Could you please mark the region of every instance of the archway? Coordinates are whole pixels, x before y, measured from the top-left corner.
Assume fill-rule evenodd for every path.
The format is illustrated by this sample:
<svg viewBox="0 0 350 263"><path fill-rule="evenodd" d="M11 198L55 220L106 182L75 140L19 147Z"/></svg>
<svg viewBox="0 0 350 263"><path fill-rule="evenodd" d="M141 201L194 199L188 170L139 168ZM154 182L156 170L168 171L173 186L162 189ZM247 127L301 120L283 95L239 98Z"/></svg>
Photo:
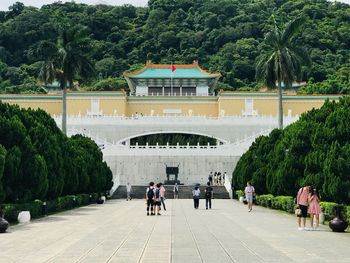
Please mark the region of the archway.
<svg viewBox="0 0 350 263"><path fill-rule="evenodd" d="M157 143L160 145L164 145L168 143L170 145L176 145L177 143L180 145L187 145L185 144L195 145L199 144L206 145L224 145L229 143L228 141L208 134L198 132L188 131L169 131L166 130L162 131L155 131L142 133L135 135L127 137L117 142L118 145L136 145L136 141L138 145L144 145L148 142L149 145L156 145ZM168 139L168 142L164 141Z"/></svg>

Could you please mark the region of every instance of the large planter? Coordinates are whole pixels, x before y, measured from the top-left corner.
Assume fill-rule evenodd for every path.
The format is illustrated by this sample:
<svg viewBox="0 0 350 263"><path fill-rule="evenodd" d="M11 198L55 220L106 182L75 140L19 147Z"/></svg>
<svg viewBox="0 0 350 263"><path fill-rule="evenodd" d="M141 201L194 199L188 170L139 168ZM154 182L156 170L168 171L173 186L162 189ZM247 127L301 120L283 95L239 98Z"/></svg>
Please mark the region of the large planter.
<svg viewBox="0 0 350 263"><path fill-rule="evenodd" d="M332 230L334 232L344 232L347 227L348 227L348 223L344 220L341 217L341 208L340 206L336 206L335 209L335 217L329 222L329 226Z"/></svg>
<svg viewBox="0 0 350 263"><path fill-rule="evenodd" d="M7 229L9 225L8 221L7 221L1 217L0 218L0 233L2 233L6 232Z"/></svg>
<svg viewBox="0 0 350 263"><path fill-rule="evenodd" d="M18 218L17 218L19 223L29 223L31 219L30 211L22 211L18 214Z"/></svg>

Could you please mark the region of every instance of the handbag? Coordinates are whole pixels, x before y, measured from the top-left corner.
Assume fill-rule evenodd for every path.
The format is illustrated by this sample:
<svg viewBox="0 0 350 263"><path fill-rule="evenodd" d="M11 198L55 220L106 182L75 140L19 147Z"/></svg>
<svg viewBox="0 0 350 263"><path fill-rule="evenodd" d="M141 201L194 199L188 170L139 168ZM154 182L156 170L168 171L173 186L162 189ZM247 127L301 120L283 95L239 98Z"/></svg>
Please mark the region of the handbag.
<svg viewBox="0 0 350 263"><path fill-rule="evenodd" d="M295 209L295 215L300 216L302 212L300 208L296 208L298 209Z"/></svg>

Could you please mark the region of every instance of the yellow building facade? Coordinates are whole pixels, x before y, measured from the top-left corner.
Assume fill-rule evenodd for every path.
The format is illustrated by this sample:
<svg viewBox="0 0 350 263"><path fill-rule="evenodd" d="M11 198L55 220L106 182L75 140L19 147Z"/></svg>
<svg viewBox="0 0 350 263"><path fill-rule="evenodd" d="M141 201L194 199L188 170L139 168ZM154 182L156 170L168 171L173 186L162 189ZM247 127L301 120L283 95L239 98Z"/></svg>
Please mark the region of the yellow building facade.
<svg viewBox="0 0 350 263"><path fill-rule="evenodd" d="M68 116L118 116L131 117L136 115L141 116L202 116L213 117L236 116L277 116L277 93L271 93L231 92L222 92L217 96L128 96L125 92L119 91L113 92L68 92L67 97L67 110ZM57 116L62 114L62 95L0 95L1 102L19 105L23 108L43 109L53 116ZM293 116L298 116L303 113L314 108L320 108L327 99L334 100L338 100L340 96L336 95L292 95L284 94L283 99L283 105L284 115Z"/></svg>

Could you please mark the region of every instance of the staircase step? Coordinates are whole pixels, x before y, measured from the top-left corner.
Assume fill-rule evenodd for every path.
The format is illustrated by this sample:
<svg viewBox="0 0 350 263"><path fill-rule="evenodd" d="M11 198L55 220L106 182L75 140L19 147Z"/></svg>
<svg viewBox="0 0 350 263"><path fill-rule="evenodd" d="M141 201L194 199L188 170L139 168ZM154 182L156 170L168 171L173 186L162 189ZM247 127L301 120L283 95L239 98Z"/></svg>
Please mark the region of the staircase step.
<svg viewBox="0 0 350 263"><path fill-rule="evenodd" d="M131 197L135 199L144 199L146 194L146 190L148 186L132 186ZM195 186L189 186L179 185L179 199L192 199L192 191ZM213 186L214 199L229 199L229 194L224 186ZM112 196L113 199L126 199L126 186L124 185L118 187ZM174 199L173 190L174 185L164 185L166 192L166 196L165 194L166 199ZM206 186L200 186L201 198L205 198L205 191Z"/></svg>

